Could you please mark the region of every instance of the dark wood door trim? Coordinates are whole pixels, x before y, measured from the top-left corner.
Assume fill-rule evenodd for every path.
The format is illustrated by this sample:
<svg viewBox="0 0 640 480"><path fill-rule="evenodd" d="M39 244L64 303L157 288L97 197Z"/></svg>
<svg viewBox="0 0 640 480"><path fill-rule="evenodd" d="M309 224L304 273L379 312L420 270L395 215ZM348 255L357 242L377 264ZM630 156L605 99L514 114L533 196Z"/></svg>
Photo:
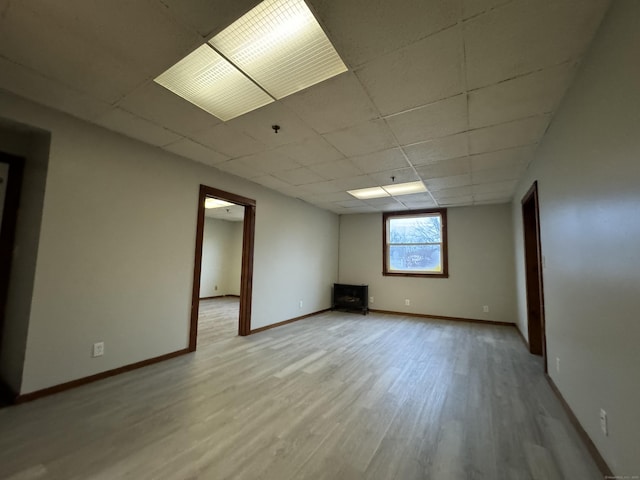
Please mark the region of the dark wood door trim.
<svg viewBox="0 0 640 480"><path fill-rule="evenodd" d="M9 173L6 188L0 235L0 345L1 345L4 328L5 313L7 300L16 228L22 183L23 172L25 160L23 158L0 152L0 162L5 163L9 165Z"/></svg>
<svg viewBox="0 0 640 480"><path fill-rule="evenodd" d="M525 268L525 278L527 305L527 315L530 352L543 356L545 373L548 369L546 347L546 331L544 305L543 274L542 260L538 190L537 180L521 200L522 210Z"/></svg>
<svg viewBox="0 0 640 480"><path fill-rule="evenodd" d="M256 204L255 200L211 187L200 185L198 200L196 241L191 311L189 345L189 351L195 351L197 344L197 330L198 324L200 280L205 214L204 202L207 197L215 198L244 206L243 238L241 276L238 335L243 336L251 334L251 310L253 267Z"/></svg>

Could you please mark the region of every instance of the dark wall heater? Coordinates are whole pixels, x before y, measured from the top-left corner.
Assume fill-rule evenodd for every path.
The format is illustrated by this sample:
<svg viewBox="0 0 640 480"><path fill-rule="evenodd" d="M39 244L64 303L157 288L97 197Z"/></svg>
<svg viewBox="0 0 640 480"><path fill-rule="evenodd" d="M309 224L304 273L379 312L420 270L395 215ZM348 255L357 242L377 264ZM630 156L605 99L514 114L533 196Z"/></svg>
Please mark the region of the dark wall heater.
<svg viewBox="0 0 640 480"><path fill-rule="evenodd" d="M361 285L339 284L335 283L333 290L333 305L332 309L337 310L336 309L354 311L358 311L365 315L368 313L368 285Z"/></svg>

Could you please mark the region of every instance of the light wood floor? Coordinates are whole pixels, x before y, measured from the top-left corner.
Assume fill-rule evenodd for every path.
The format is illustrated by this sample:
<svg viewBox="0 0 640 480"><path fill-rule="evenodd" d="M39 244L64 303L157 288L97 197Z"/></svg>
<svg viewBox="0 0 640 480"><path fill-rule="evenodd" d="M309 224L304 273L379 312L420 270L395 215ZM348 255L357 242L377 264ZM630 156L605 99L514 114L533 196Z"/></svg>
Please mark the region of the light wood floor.
<svg viewBox="0 0 640 480"><path fill-rule="evenodd" d="M204 343L205 327L198 352L16 407L0 410L0 478L13 480L44 479L87 480L144 479L332 479L511 479L597 479L601 477L542 375L541 359L528 355L514 328L409 318L377 314L363 315L331 312L247 337L221 336Z"/></svg>

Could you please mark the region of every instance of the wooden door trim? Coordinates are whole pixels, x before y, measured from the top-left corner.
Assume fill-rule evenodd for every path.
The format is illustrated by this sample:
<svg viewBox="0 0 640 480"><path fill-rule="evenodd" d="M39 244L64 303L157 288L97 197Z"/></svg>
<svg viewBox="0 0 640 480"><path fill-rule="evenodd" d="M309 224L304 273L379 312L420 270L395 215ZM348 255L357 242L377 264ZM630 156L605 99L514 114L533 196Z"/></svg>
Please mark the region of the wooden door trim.
<svg viewBox="0 0 640 480"><path fill-rule="evenodd" d="M252 199L204 185L200 185L198 200L196 240L192 297L189 342L189 351L195 351L197 344L197 330L198 324L200 280L205 214L204 202L206 197L211 197L231 202L244 207L243 236L239 315L238 334L244 336L251 334L251 309L254 249L256 200Z"/></svg>
<svg viewBox="0 0 640 480"><path fill-rule="evenodd" d="M546 330L546 325L544 305L543 273L540 228L538 185L537 181L534 181L531 187L523 197L521 201L523 220L523 232L525 267L525 284L527 303L527 327L529 332L531 332L531 327L529 319L529 305L530 297L528 289L527 268L527 249L526 245L527 235L527 228L524 216L524 209L526 204L532 202L534 212L533 219L535 227L535 250L537 258L537 280L539 295L539 303L542 352L545 374L548 370L547 359ZM528 343L531 351L532 342L530 337Z"/></svg>
<svg viewBox="0 0 640 480"><path fill-rule="evenodd" d="M10 277L19 205L25 159L24 158L0 152L0 162L9 164L9 172L7 181L0 233L0 264L0 347L2 340Z"/></svg>

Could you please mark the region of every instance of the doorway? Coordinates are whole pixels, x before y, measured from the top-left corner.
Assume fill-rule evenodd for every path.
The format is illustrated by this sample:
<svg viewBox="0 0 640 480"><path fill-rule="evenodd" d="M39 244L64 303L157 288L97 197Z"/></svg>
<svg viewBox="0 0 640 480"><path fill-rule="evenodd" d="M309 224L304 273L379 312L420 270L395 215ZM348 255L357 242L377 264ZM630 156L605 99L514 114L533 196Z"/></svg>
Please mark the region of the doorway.
<svg viewBox="0 0 640 480"><path fill-rule="evenodd" d="M24 164L24 159L19 157L0 152L0 346L2 341L5 314L10 277L14 243Z"/></svg>
<svg viewBox="0 0 640 480"><path fill-rule="evenodd" d="M524 242L525 272L527 308L529 346L530 353L543 356L545 372L547 372L545 322L544 309L543 282L542 261L540 235L539 206L537 181L532 186L522 199L522 210Z"/></svg>
<svg viewBox="0 0 640 480"><path fill-rule="evenodd" d="M193 284L191 314L189 350L194 352L197 347L197 340L201 285L202 263L205 220L205 199L215 199L235 204L243 207L242 246L241 261L239 307L238 322L238 335L245 336L251 334L251 310L253 267L256 204L255 200L206 186L201 184L198 199L198 210Z"/></svg>

